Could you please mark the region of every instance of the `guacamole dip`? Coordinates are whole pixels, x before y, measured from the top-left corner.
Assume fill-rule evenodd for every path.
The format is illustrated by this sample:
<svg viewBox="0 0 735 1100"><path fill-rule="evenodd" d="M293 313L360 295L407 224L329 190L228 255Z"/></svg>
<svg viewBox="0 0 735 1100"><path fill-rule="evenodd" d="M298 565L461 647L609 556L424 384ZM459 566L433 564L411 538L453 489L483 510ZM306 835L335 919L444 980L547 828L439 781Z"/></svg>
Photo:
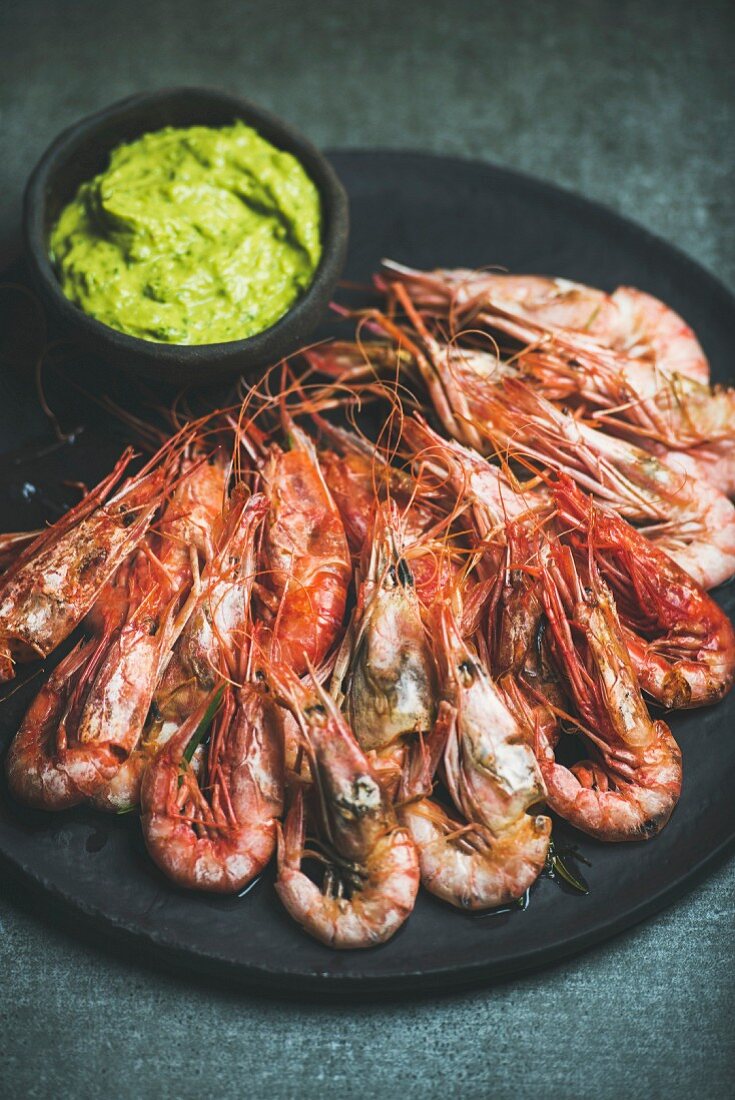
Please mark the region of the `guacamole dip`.
<svg viewBox="0 0 735 1100"><path fill-rule="evenodd" d="M165 128L114 149L107 170L80 187L74 199L64 208L50 236L50 251L64 294L91 316L122 332L153 341L191 345L237 340L260 332L276 322L311 283L321 255L319 192L300 163L289 153L278 150L242 121L223 128Z"/></svg>

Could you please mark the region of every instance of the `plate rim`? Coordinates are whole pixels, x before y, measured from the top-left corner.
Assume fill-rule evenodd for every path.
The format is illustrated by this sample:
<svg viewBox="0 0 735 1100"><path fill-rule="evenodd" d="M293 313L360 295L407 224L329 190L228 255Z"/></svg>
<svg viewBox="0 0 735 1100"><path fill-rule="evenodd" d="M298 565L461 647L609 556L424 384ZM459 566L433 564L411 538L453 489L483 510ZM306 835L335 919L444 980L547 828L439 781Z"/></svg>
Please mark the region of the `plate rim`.
<svg viewBox="0 0 735 1100"><path fill-rule="evenodd" d="M7 851L0 837L0 861L32 891L39 892L50 905L63 907L67 917L77 914L98 933L110 931L118 945L138 947L146 961L180 973L186 968L197 975L252 991L292 999L311 993L337 1000L347 997L384 998L478 987L539 970L592 948L653 916L683 896L716 868L735 847L735 827L716 844L658 891L628 910L583 932L560 938L518 955L506 955L503 961L440 965L389 975L361 975L282 970L230 960L214 951L183 945L160 929L144 930L71 895ZM687 253L627 215L571 189L514 168L478 158L411 149L361 147L325 150L328 158L361 160L378 158L395 161L440 162L446 166L478 170L506 185L520 183L526 192L552 197L569 208L583 207L602 222L668 252L715 295L725 310L735 314L735 292L721 279Z"/></svg>

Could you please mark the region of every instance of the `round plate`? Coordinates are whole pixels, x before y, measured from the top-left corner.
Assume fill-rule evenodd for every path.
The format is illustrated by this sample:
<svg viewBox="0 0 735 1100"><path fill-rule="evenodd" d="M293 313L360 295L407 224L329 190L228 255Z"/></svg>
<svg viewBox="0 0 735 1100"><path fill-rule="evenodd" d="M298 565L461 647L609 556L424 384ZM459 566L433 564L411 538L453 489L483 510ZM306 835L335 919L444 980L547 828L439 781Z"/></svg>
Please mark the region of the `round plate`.
<svg viewBox="0 0 735 1100"><path fill-rule="evenodd" d="M600 941L667 904L713 861L735 837L735 738L735 693L718 707L674 715L670 724L685 756L682 798L667 829L651 842L603 846L560 823L554 827L557 846L575 845L590 892L584 897L542 878L531 892L527 910L482 916L463 915L422 892L410 921L388 944L368 951L334 952L312 940L285 914L272 889L273 868L242 897L225 899L185 893L173 887L147 859L135 816L110 818L82 809L56 816L27 812L0 796L0 852L22 875L99 926L135 941L132 949L208 974L280 992L392 992L467 984L536 967ZM479 163L413 154L363 152L334 154L333 162L350 195L353 226L346 278L366 282L383 255L421 267L502 265L516 272L552 273L608 289L626 283L654 293L675 308L694 326L711 360L715 381L725 381L735 343L735 300L719 283L689 259L637 226L589 202L523 176ZM40 460L57 477L94 476L109 468L113 443L103 448L77 447ZM38 680L13 695L0 709L0 734L6 747ZM6 466L0 489L6 527L23 468ZM730 615L735 609L734 589L718 593Z"/></svg>

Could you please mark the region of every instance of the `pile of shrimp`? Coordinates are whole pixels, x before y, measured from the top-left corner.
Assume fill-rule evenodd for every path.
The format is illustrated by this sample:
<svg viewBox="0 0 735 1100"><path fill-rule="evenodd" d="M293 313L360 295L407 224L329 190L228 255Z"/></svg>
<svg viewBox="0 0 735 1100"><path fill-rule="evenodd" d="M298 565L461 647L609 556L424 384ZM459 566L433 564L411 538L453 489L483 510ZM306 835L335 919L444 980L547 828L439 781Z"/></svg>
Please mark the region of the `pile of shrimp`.
<svg viewBox="0 0 735 1100"><path fill-rule="evenodd" d="M420 887L460 910L486 911L521 900L551 861L552 813L601 842L641 842L664 829L681 795L682 759L665 714L722 700L735 680L733 625L707 590L735 573L733 392L708 387L708 364L691 330L662 303L628 287L609 294L559 280L461 271L416 272L387 262L376 280L381 304L356 312L355 340L322 342L281 366L229 408L163 431L157 449L135 473L133 450L67 514L42 532L11 533L0 540L0 678L9 682L27 662L62 655L36 695L8 751L6 766L11 795L20 802L51 812L86 803L103 812L138 812L147 850L164 875L188 889L239 894L275 859L275 891L292 919L333 949L366 948L386 941L409 919ZM373 438L360 429L369 406L378 410Z"/></svg>

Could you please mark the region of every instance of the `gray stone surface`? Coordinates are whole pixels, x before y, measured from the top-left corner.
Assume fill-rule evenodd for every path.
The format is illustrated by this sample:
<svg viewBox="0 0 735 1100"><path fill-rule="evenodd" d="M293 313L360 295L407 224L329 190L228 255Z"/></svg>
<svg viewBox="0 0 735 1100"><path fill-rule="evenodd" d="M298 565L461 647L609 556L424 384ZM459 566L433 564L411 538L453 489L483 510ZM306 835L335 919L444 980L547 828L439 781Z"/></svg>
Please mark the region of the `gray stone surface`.
<svg viewBox="0 0 735 1100"><path fill-rule="evenodd" d="M474 3L467 2L255 3L184 0L123 3L4 0L0 7L0 241L13 242L24 179L45 145L65 124L134 90L187 82L219 84L260 101L294 122L321 145L413 147L482 157L538 174L602 200L676 243L730 284L735 284L735 190L732 178L735 126L735 8L731 2L683 3L586 2ZM479 992L386 1005L335 1006L277 1003L171 978L83 942L40 915L26 892L2 883L0 920L0 1090L11 1096L222 1096L287 1097L344 1095L510 1097L726 1096L732 1094L735 864L730 860L679 905L609 944L540 974Z"/></svg>

